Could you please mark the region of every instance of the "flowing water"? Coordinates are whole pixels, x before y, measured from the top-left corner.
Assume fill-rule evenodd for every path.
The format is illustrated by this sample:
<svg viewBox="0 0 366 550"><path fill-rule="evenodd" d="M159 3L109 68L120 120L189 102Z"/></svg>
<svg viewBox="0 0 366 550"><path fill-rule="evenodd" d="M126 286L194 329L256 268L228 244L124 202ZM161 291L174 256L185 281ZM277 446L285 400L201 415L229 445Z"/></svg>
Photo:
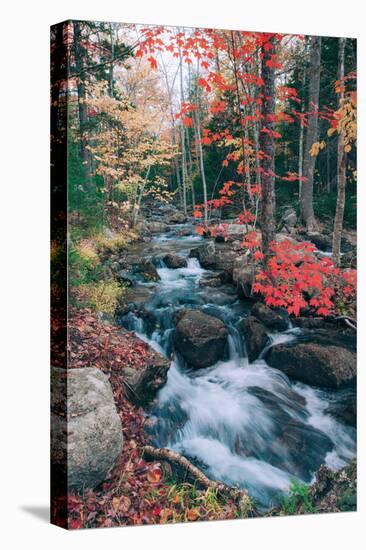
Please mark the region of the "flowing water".
<svg viewBox="0 0 366 550"><path fill-rule="evenodd" d="M245 345L235 327L236 323L248 313L248 305L238 299L234 289L229 285L216 288L199 287L199 279L207 273L195 258L188 258L189 251L201 241L199 236L178 237L172 232L155 238L149 245L148 253L156 258L171 250L188 259L187 268L168 269L162 261L156 260L161 281L154 286L152 295L145 307L148 314L144 319L130 313L121 319L121 323L151 345L155 349L173 358L166 385L159 391L157 403L151 413L153 443L159 447L168 447L182 453L202 468L210 477L229 484L247 488L259 507L265 509L277 503L293 481L311 482L315 472L323 462L335 469L346 464L355 455L355 430L340 423L326 413L327 406L341 397L341 392L331 392L292 382L279 370L269 367L263 358L249 364L245 350ZM172 335L174 328L174 313L183 307L198 308L223 320L229 331L227 359L205 369L190 370L173 354ZM301 337L301 330L289 328L286 332L271 334L272 343L286 342ZM149 287L150 283L139 283Z"/></svg>

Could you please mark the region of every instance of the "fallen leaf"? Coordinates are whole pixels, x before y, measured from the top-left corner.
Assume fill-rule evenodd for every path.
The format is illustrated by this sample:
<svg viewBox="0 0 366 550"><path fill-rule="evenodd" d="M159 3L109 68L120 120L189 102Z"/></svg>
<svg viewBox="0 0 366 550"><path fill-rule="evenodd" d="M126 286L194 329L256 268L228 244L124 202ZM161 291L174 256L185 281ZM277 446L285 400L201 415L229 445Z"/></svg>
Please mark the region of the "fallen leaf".
<svg viewBox="0 0 366 550"><path fill-rule="evenodd" d="M192 508L188 510L186 514L186 518L190 521L194 521L198 519L200 516L200 514L197 508Z"/></svg>

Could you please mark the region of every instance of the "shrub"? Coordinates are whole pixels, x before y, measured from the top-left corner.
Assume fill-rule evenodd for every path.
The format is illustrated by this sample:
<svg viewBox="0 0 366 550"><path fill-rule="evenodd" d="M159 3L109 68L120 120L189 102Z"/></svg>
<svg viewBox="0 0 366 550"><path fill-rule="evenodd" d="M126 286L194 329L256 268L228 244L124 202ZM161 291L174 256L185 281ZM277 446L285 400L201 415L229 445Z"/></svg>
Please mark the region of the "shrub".
<svg viewBox="0 0 366 550"><path fill-rule="evenodd" d="M100 282L81 285L78 289L78 301L83 305L91 308L97 312L114 315L119 300L124 292L124 288L120 284L115 281L98 281Z"/></svg>
<svg viewBox="0 0 366 550"><path fill-rule="evenodd" d="M284 498L281 508L281 513L284 515L291 515L305 513L313 513L316 511L311 501L310 488L308 485L295 481L291 485L289 491L289 495Z"/></svg>
<svg viewBox="0 0 366 550"><path fill-rule="evenodd" d="M127 242L126 235L116 234L110 236L100 233L95 238L95 243L98 250L101 254L113 254L117 253L126 248Z"/></svg>
<svg viewBox="0 0 366 550"><path fill-rule="evenodd" d="M70 246L68 252L69 280L69 285L72 287L87 284L94 281L97 281L101 271L101 267L98 256L91 246L82 242L74 246Z"/></svg>

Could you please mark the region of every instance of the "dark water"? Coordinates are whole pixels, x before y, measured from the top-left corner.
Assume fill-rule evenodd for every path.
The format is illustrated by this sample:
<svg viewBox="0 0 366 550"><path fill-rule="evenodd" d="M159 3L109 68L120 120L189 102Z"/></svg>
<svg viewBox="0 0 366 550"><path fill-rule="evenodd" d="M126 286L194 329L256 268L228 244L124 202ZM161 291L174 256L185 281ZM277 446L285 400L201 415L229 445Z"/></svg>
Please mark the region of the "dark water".
<svg viewBox="0 0 366 550"><path fill-rule="evenodd" d="M247 488L259 507L267 508L276 503L294 480L311 481L315 472L323 462L335 470L347 463L355 454L355 430L340 423L325 412L330 402L341 398L341 393L328 392L298 383L293 383L281 372L268 366L262 358L249 365L246 355L245 345L235 327L236 323L248 313L248 306L239 300L233 287L208 288L199 286L199 279L208 272L201 268L196 258L188 258L189 251L200 243L200 236L178 237L172 232L158 236L145 247L145 254L155 257L161 281L154 285L151 297L145 308L148 314L142 319L130 314L121 320L122 324L135 332L157 350L169 356L172 352L172 333L174 329L173 314L183 307L199 308L222 319L230 332L227 360L221 361L209 368L191 371L174 356L165 387L159 392L157 405L152 412L153 425L151 429L154 445L161 447L169 447L185 455L197 463L212 478L234 485ZM188 267L179 269L168 269L158 257L173 251L188 259ZM271 334L273 344L297 339L301 330L289 328L286 332ZM152 284L140 283L144 287Z"/></svg>

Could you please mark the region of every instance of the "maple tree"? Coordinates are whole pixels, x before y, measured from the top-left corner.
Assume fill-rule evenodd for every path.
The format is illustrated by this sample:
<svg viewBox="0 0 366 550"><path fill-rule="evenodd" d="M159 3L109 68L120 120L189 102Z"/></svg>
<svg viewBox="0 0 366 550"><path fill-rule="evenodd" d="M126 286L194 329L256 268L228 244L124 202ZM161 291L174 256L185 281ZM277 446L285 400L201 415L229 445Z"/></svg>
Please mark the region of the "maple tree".
<svg viewBox="0 0 366 550"><path fill-rule="evenodd" d="M286 36L257 33L233 33L222 31L199 31L187 38L183 32L178 36L170 36L168 49L175 55L176 40L185 53L185 63L192 63L190 55L197 58L207 72L196 83L209 95L209 112L213 115L224 113L228 107L227 97L232 94L237 107L236 117L229 119L233 126L217 131L205 128L199 145L209 146L213 143L230 149L222 162L223 168L234 162L239 181L230 180L224 183L218 197L195 205L194 216L199 219L204 218L205 224L197 229L200 234L225 235L226 228L225 224L207 226L207 209L216 209L233 204L234 195L241 194L243 211L235 221L246 225L247 233L243 241L243 248L255 249L253 256L254 261L265 261L264 269L258 274L254 290L261 293L268 305L286 307L289 313L299 315L302 310L310 308L319 315L327 316L335 311L335 305L331 298L336 295L335 287L345 289L344 293L347 297L354 293L355 278L354 273L347 272L343 273L328 259L318 259L314 257L314 249L310 243L293 246L290 241L275 243L274 192L274 178L279 177L284 181L303 181L301 200L308 229L315 227L312 193L315 163L313 159L325 146L325 141L315 142L319 118L337 121L332 123L332 129L337 127L346 153L351 149L350 143L355 140L354 94L342 99L340 109L331 113L330 109L321 111L318 105L319 87L320 40L314 37L311 63L319 67L313 69L308 110L287 112L288 99L300 103L296 89L279 83L274 90L274 72L283 67L284 61L276 51L275 45L287 40ZM276 175L274 169L274 144L282 135L276 128L279 122L291 124L297 119L307 128L304 175L289 171L281 176ZM153 31L149 30L144 45L151 52L164 47L161 37L164 31L160 28ZM177 117L181 117L183 126L190 127L194 124L191 116L197 109L197 103L184 103ZM219 73L211 68L215 57L214 53L222 52L226 68ZM259 201L261 205L261 243L255 233L248 231L250 223L257 224ZM275 109L275 96L282 106ZM255 184L251 179L251 174L255 175ZM306 293L311 296L308 301L305 297Z"/></svg>

